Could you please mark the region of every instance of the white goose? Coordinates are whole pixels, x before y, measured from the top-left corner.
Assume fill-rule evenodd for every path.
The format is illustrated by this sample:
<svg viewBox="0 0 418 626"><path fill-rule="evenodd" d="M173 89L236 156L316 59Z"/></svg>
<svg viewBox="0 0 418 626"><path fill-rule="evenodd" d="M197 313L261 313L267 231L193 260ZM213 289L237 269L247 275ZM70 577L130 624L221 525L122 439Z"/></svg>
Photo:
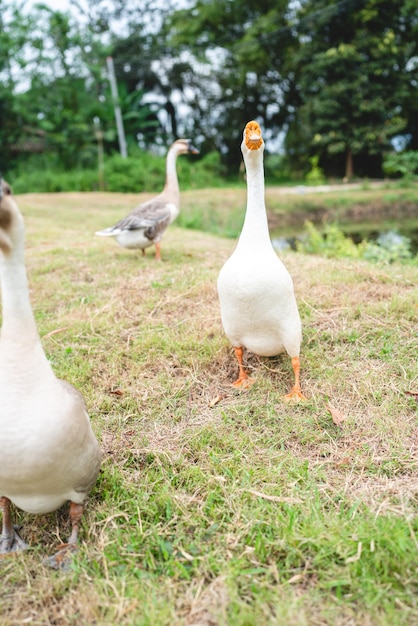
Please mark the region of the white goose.
<svg viewBox="0 0 418 626"><path fill-rule="evenodd" d="M182 154L198 154L199 150L195 148L190 139L179 139L172 144L167 154L166 161L166 181L162 192L154 198L137 206L124 218L119 221L113 226L96 232L95 234L101 236L114 237L120 246L129 249L142 249L142 253L145 254L145 249L154 244L156 251L156 260L161 260L161 251L160 244L164 231L178 216L180 209L180 194L176 166L177 157Z"/></svg>
<svg viewBox="0 0 418 626"><path fill-rule="evenodd" d="M245 163L247 178L247 208L243 228L234 252L221 269L217 284L224 330L235 351L239 366L239 378L232 384L237 387L245 387L253 382L243 366L243 347L260 356L274 356L285 350L291 356L295 380L291 392L285 396L285 401L296 401L305 400L300 385L300 365L299 356L301 340L301 323L291 277L274 250L270 240L265 204L263 158L264 144L259 123L252 121L246 125L241 148Z"/></svg>
<svg viewBox="0 0 418 626"><path fill-rule="evenodd" d="M56 378L46 357L38 334L30 302L24 258L24 221L9 185L0 177L0 278L2 302L2 324L0 338L0 506L2 513L2 532L0 536L0 554L24 549L26 545L14 528L11 516L11 502L26 512L40 514L53 511L70 500L71 537L48 562L53 567L65 566L66 558L76 547L83 508L82 504L95 482L99 471L101 456L100 447L92 431L84 400L80 393L68 383Z"/></svg>

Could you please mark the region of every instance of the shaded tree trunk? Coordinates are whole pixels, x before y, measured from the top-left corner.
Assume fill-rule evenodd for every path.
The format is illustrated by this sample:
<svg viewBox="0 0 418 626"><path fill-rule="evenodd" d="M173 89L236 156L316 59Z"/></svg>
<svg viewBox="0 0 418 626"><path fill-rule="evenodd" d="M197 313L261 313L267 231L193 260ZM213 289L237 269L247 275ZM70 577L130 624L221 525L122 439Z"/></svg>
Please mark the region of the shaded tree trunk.
<svg viewBox="0 0 418 626"><path fill-rule="evenodd" d="M179 138L178 137L177 122L176 111L174 106L168 98L165 107L169 117L170 121L172 134L175 139Z"/></svg>
<svg viewBox="0 0 418 626"><path fill-rule="evenodd" d="M353 169L353 159L352 152L350 147L347 147L346 154L345 175L345 179L350 180L352 179L354 174Z"/></svg>

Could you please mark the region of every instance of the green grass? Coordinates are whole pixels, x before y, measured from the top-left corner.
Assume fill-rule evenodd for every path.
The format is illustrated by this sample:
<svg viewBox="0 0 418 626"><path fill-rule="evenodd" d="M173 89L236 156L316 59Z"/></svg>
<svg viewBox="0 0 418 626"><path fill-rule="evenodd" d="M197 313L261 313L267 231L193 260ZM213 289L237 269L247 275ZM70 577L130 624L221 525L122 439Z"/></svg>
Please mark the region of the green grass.
<svg viewBox="0 0 418 626"><path fill-rule="evenodd" d="M42 561L69 532L67 507L54 514L38 517L15 511L22 535L32 547L24 553L0 560L0 623L5 626L18 624L190 626L194 625L249 626L263 624L301 626L405 626L418 623L417 402L404 392L418 390L417 337L418 268L411 265L378 266L362 261L285 252L282 257L293 277L304 327L301 384L310 401L299 407L282 403L292 383L290 360L286 355L267 360L246 354L247 365L257 382L250 390L238 392L228 385L238 374L233 352L222 332L216 289L217 273L235 245L226 238L171 226L162 243L163 262L158 265L149 249L146 258L93 235L96 229L112 224L132 207L134 197L115 194L22 195L19 200L27 225L27 264L33 307L44 346L57 375L75 384L83 393L104 453L102 471L86 507L79 549L70 574L47 571ZM223 190L201 200L208 210L214 206L243 213L242 197ZM341 426L334 425L330 411L337 409L345 418Z"/></svg>
<svg viewBox="0 0 418 626"><path fill-rule="evenodd" d="M411 231L417 232L418 228L417 206L418 202L418 188L415 184L405 189L394 183L377 183L365 189L342 185L335 186L325 193L321 192L314 193L304 186L287 188L279 187L266 187L266 202L272 238L283 236L292 236L302 234L304 222L309 221L320 227L325 224L337 224L347 232L368 234L379 226L383 229L394 229L406 235ZM242 181L236 189L228 188L214 194L211 189L188 190L182 194L182 211L178 219L178 224L183 227L190 228L234 238L238 235L242 227L246 193L245 181Z"/></svg>

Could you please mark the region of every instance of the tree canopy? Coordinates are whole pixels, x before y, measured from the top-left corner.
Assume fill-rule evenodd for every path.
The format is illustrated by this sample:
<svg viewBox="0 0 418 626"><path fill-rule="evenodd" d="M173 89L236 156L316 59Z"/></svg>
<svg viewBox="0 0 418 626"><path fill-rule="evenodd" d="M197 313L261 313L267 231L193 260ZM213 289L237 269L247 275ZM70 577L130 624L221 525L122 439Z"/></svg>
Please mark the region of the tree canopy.
<svg viewBox="0 0 418 626"><path fill-rule="evenodd" d="M227 173L237 172L241 158L239 148L243 127L248 120L255 117L264 127L269 152L284 151L289 164L297 171L306 172L314 156L326 174L341 177L382 175L382 160L397 136L406 150L418 148L418 8L415 0L259 0L193 0L137 3L133 0L95 1L69 0L69 9L65 14L41 3L27 9L23 0L1 0L0 61L0 169L19 169L35 152L39 161L67 169L90 166L96 158L97 128L101 130L106 154L118 151L113 102L106 70L106 58L112 55L116 72L119 100L129 149L161 149L179 136L192 136L204 153L218 150Z"/></svg>

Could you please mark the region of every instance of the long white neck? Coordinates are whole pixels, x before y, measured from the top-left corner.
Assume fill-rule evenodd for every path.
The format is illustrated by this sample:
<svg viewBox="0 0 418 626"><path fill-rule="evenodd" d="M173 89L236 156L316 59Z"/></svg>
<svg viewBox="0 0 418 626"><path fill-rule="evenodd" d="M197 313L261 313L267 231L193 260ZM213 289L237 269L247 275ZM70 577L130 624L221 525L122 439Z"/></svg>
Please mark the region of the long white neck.
<svg viewBox="0 0 418 626"><path fill-rule="evenodd" d="M176 162L178 154L176 147L171 147L167 155L166 162L166 179L164 189L164 193L169 193L172 201L179 205L180 192L176 168Z"/></svg>
<svg viewBox="0 0 418 626"><path fill-rule="evenodd" d="M265 202L263 156L262 152L257 151L253 151L244 155L247 178L247 208L243 227L239 241L244 243L249 240L253 242L257 241L264 242L270 239Z"/></svg>
<svg viewBox="0 0 418 626"><path fill-rule="evenodd" d="M0 345L2 349L11 344L19 351L19 347L32 347L37 344L41 345L30 301L24 258L24 251L23 246L15 247L7 254L0 253L0 278L2 302L2 325L0 339Z"/></svg>

